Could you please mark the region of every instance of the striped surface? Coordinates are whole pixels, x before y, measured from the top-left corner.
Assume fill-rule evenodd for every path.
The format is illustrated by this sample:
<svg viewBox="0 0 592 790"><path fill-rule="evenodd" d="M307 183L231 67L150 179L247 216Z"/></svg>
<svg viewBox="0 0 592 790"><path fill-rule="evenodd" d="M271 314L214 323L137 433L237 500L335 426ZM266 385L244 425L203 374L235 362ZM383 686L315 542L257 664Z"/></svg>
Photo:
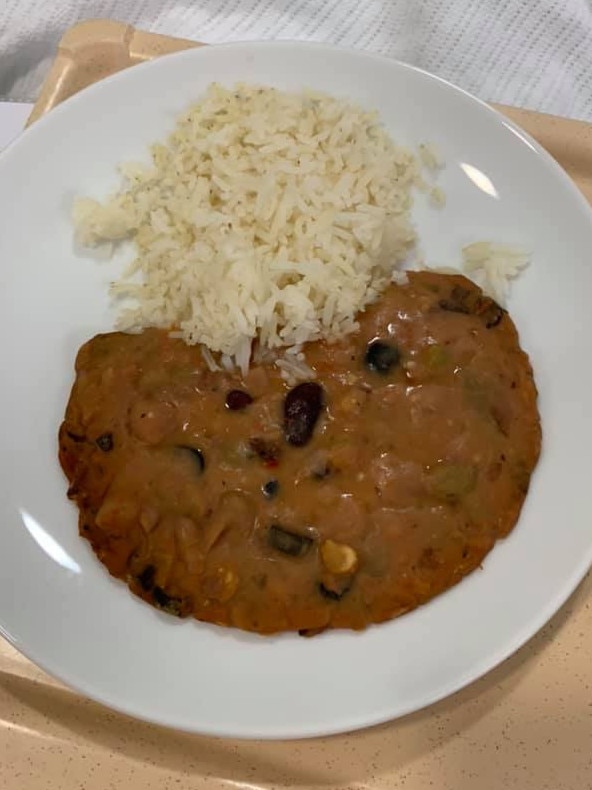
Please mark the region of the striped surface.
<svg viewBox="0 0 592 790"><path fill-rule="evenodd" d="M420 66L457 83L486 100L521 106L592 121L592 5L590 0L452 0L448 4L438 0L232 0L5 0L0 5L0 98L27 100L34 99L62 32L79 19L105 17L132 23L140 28L212 43L231 40L264 39L301 39L332 42L394 56Z"/></svg>

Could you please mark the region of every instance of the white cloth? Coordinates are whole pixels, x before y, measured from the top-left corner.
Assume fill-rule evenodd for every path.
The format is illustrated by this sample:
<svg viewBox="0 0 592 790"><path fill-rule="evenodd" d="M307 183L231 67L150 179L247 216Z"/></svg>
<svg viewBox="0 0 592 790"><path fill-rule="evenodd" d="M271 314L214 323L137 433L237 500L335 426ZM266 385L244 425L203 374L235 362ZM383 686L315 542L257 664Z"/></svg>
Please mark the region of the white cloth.
<svg viewBox="0 0 592 790"><path fill-rule="evenodd" d="M331 42L393 56L425 68L456 83L484 99L592 120L592 0L0 0L0 99L33 100L62 32L80 19L103 17L119 19L145 29L209 42L262 39L298 39Z"/></svg>

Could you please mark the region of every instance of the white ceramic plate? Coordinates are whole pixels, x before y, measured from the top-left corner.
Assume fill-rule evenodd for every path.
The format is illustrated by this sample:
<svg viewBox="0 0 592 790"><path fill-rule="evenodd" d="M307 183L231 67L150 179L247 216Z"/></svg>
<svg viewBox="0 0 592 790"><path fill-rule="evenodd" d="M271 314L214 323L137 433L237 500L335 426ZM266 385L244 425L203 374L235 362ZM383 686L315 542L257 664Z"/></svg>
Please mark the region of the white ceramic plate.
<svg viewBox="0 0 592 790"><path fill-rule="evenodd" d="M35 125L0 158L0 357L3 375L0 397L2 424L0 503L0 622L4 635L42 667L87 695L130 714L167 725L210 734L269 737L310 736L348 730L380 722L420 708L471 682L518 648L555 612L586 572L592 557L592 500L590 496L592 429L590 406L592 343L592 222L587 204L553 160L511 123L461 91L429 75L387 59L315 45L272 43L221 46L190 51L125 71L75 97ZM436 141L448 165L440 178L449 200L441 213L419 205L415 214L427 260L443 263L457 259L461 245L481 238L521 244L532 250L534 263L514 287L510 307L537 375L544 432L544 451L516 531L490 553L483 567L451 591L409 615L363 633L331 632L311 640L289 635L267 639L163 615L133 597L124 585L110 579L77 532L77 513L66 497L66 483L56 460L56 435L73 377L73 358L81 342L113 325L105 289L114 269L74 255L68 208L75 193L102 195L116 184L115 165L122 160L141 157L147 145L171 128L175 117L214 80L229 84L241 79L289 88L311 87L348 97L378 111L396 139L409 143ZM481 191L466 172L486 175L493 190Z"/></svg>

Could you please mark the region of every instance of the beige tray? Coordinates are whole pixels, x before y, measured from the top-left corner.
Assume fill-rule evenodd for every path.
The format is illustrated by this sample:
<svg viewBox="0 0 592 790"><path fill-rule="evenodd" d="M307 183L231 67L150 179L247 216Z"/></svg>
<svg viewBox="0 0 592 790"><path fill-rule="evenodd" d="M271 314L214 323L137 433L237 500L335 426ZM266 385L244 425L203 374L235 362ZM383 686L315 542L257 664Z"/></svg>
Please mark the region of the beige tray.
<svg viewBox="0 0 592 790"><path fill-rule="evenodd" d="M68 690L35 667L8 644L0 640L0 789L5 790L106 790L112 788L131 790L250 790L284 788L342 790L497 790L502 787L520 790L584 790L592 787L592 582L589 576L562 610L528 645L483 679L437 705L393 723L351 735L293 743L236 742L190 736L148 725L109 711ZM130 65L197 44L144 33L114 22L86 22L65 33L53 68L31 116L32 121L72 94L100 78ZM502 107L555 155L592 202L592 130L587 124Z"/></svg>

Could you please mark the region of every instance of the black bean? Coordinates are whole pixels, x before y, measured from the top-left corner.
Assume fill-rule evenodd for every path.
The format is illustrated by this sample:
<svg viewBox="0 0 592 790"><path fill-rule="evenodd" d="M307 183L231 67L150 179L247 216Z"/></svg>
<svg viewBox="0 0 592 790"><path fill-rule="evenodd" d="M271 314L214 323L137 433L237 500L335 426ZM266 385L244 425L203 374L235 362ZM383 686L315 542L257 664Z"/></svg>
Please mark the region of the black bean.
<svg viewBox="0 0 592 790"><path fill-rule="evenodd" d="M489 329L497 326L501 321L505 311L497 303L490 299L491 304L483 311L482 315L486 328Z"/></svg>
<svg viewBox="0 0 592 790"><path fill-rule="evenodd" d="M305 382L295 387L287 394L284 404L284 433L287 442L294 446L303 446L310 441L317 421L324 404L324 393L322 387L314 382Z"/></svg>
<svg viewBox="0 0 592 790"><path fill-rule="evenodd" d="M309 551L313 543L312 538L291 532L284 529L278 525L271 525L268 531L268 542L271 547L285 554L295 557L302 557Z"/></svg>
<svg viewBox="0 0 592 790"><path fill-rule="evenodd" d="M96 445L104 452L110 452L113 448L113 437L112 433L106 433L96 438Z"/></svg>
<svg viewBox="0 0 592 790"><path fill-rule="evenodd" d="M161 587L157 585L153 590L153 597L156 604L162 607L166 607L172 599Z"/></svg>
<svg viewBox="0 0 592 790"><path fill-rule="evenodd" d="M386 375L390 372L392 368L398 365L400 358L400 354L397 347L393 344L378 340L373 340L367 347L364 359L365 365L371 370L382 375Z"/></svg>
<svg viewBox="0 0 592 790"><path fill-rule="evenodd" d="M80 443L84 442L86 440L85 436L76 434L70 431L66 431L66 434L73 442Z"/></svg>
<svg viewBox="0 0 592 790"><path fill-rule="evenodd" d="M249 439L248 445L250 450L260 458L267 466L275 466L278 462L280 454L280 450L279 446L276 442L259 437L254 437Z"/></svg>
<svg viewBox="0 0 592 790"><path fill-rule="evenodd" d="M464 314L471 314L473 311L471 303L471 291L461 286L454 286L448 297L440 300L438 304L441 309L446 311Z"/></svg>
<svg viewBox="0 0 592 790"><path fill-rule="evenodd" d="M190 454L198 468L201 474L205 469L205 459L202 451L196 448L189 446L179 446L178 449L182 450Z"/></svg>
<svg viewBox="0 0 592 790"><path fill-rule="evenodd" d="M505 311L494 300L475 291L470 290L461 286L454 286L448 297L440 300L438 304L441 309L452 312L468 315L474 315L480 318L488 329L497 326L501 321Z"/></svg>
<svg viewBox="0 0 592 790"><path fill-rule="evenodd" d="M183 616L186 612L186 606L187 602L182 599L168 595L160 586L156 585L152 590L152 594L154 602L159 608L170 614L177 616Z"/></svg>
<svg viewBox="0 0 592 790"><path fill-rule="evenodd" d="M322 582L318 586L319 591L322 596L332 601L340 601L349 590L350 588L349 583L331 588L327 586Z"/></svg>
<svg viewBox="0 0 592 790"><path fill-rule="evenodd" d="M156 569L154 565L147 565L141 573L137 576L137 580L140 585L144 591L150 591L154 587L154 583L155 579Z"/></svg>
<svg viewBox="0 0 592 790"><path fill-rule="evenodd" d="M269 499L274 498L277 494L279 490L279 483L277 479L272 479L264 483L262 487L262 492L265 497Z"/></svg>
<svg viewBox="0 0 592 790"><path fill-rule="evenodd" d="M247 391L235 389L228 392L226 396L225 403L226 408L232 411L236 411L244 409L254 401L252 397Z"/></svg>
<svg viewBox="0 0 592 790"><path fill-rule="evenodd" d="M326 630L326 626L315 628L303 628L298 631L299 636L307 638L311 638L318 635L322 633Z"/></svg>

